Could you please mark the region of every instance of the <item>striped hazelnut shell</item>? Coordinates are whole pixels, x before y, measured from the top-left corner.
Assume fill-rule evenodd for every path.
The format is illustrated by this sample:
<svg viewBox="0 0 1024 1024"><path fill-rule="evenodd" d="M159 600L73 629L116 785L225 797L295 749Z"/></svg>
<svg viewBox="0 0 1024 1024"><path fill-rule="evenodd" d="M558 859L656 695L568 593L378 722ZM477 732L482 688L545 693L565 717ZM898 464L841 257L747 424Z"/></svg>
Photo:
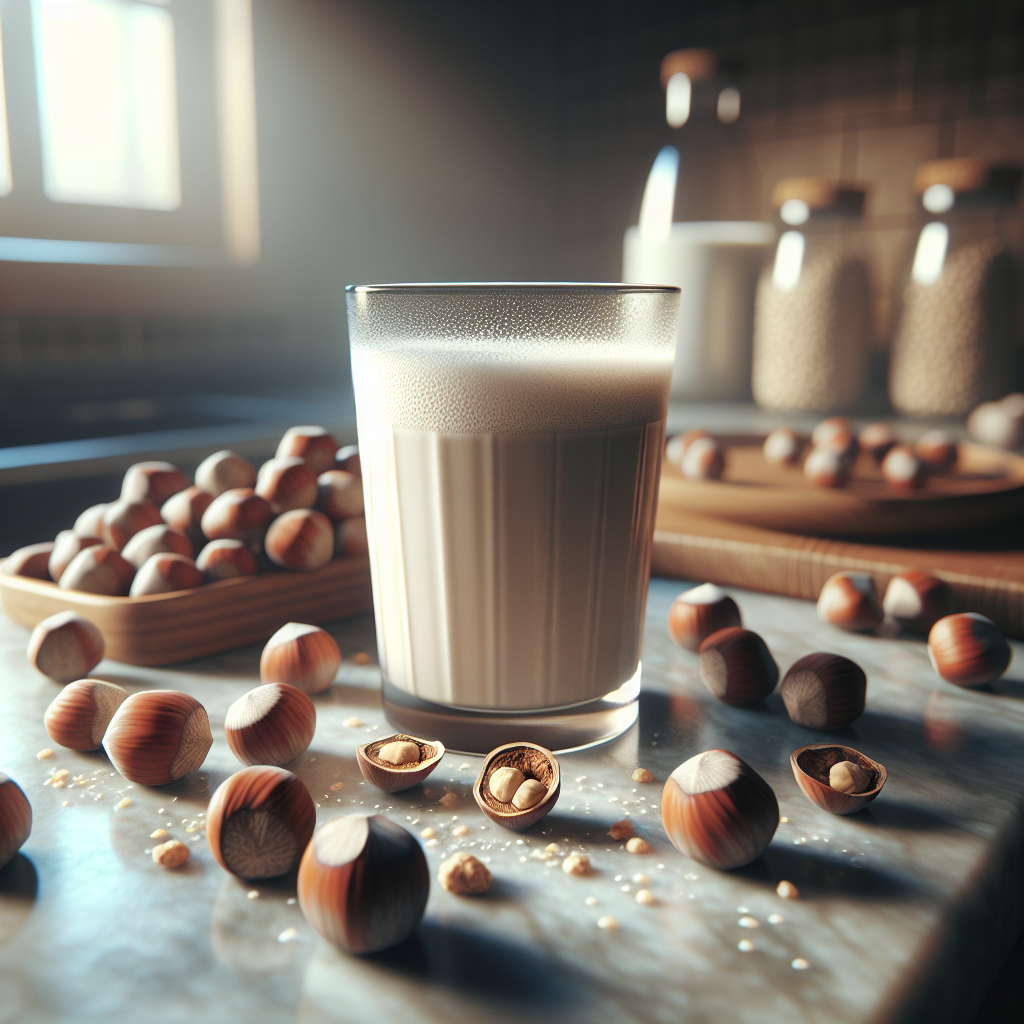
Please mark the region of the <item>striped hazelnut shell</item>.
<svg viewBox="0 0 1024 1024"><path fill-rule="evenodd" d="M148 501L159 506L172 496L191 485L188 476L177 467L167 462L150 461L135 464L127 470L123 479L121 491L121 498L131 502Z"/></svg>
<svg viewBox="0 0 1024 1024"><path fill-rule="evenodd" d="M349 815L337 817L319 828L306 848L298 872L298 901L310 925L324 938L351 953L369 953L395 946L409 936L421 921L429 893L429 871L424 853L416 839L405 829L381 815Z"/></svg>
<svg viewBox="0 0 1024 1024"><path fill-rule="evenodd" d="M135 576L130 589L130 596L137 597L156 594L171 593L196 588L207 582L204 573L198 569L191 558L181 554L164 552L151 555L143 564Z"/></svg>
<svg viewBox="0 0 1024 1024"><path fill-rule="evenodd" d="M39 671L58 682L67 683L83 678L102 660L105 646L103 637L99 629L88 620L70 611L63 611L49 617L37 624L31 635L27 653L30 663Z"/></svg>
<svg viewBox="0 0 1024 1024"><path fill-rule="evenodd" d="M891 577L882 604L884 613L890 616L903 628L913 632L927 634L938 619L953 613L955 606L954 594L948 583L926 572L919 570L909 570Z"/></svg>
<svg viewBox="0 0 1024 1024"><path fill-rule="evenodd" d="M864 672L856 663L840 655L828 653L812 653L796 661L786 673L780 687L780 692L790 718L806 728L833 729L849 724L864 713L867 681Z"/></svg>
<svg viewBox="0 0 1024 1024"><path fill-rule="evenodd" d="M152 690L135 693L122 703L108 726L102 745L117 770L128 780L139 784L155 786L173 782L201 766L213 742L206 710L196 699L183 692L168 690Z"/></svg>
<svg viewBox="0 0 1024 1024"><path fill-rule="evenodd" d="M173 553L192 559L194 555L193 545L185 534L165 523L161 523L144 529L132 537L121 551L122 557L138 571L151 556L161 553Z"/></svg>
<svg viewBox="0 0 1024 1024"><path fill-rule="evenodd" d="M842 571L834 574L823 585L817 604L817 612L819 620L850 631L870 631L882 622L884 615L873 578L869 573L856 571Z"/></svg>
<svg viewBox="0 0 1024 1024"><path fill-rule="evenodd" d="M52 546L52 550L46 567L47 571L47 577L58 583L67 567L76 556L83 550L90 547L101 545L102 541L95 537L80 537L72 531L65 530L59 532Z"/></svg>
<svg viewBox="0 0 1024 1024"><path fill-rule="evenodd" d="M206 576L208 580L213 581L257 574L258 565L254 556L241 540L219 539L210 542L201 550L195 564Z"/></svg>
<svg viewBox="0 0 1024 1024"><path fill-rule="evenodd" d="M298 865L313 834L316 821L315 805L304 783L292 773L280 767L259 765L241 769L224 781L212 795L206 815L206 832L211 853L224 869L241 878L254 880L281 876Z"/></svg>
<svg viewBox="0 0 1024 1024"><path fill-rule="evenodd" d="M316 507L334 522L363 515L364 506L362 482L358 476L339 469L331 469L318 476L318 495Z"/></svg>
<svg viewBox="0 0 1024 1024"><path fill-rule="evenodd" d="M991 620L977 613L958 613L940 618L932 627L928 636L928 654L933 667L942 678L961 687L972 687L984 685L1000 677L1008 667L1012 653L1008 643Z"/></svg>
<svg viewBox="0 0 1024 1024"><path fill-rule="evenodd" d="M477 804L487 817L499 824L514 831L523 831L533 826L553 809L560 795L560 767L554 754L548 749L533 743L520 742L501 745L487 754L473 788L473 794ZM546 795L534 806L519 811L512 803L502 803L494 797L489 788L491 776L500 768L514 768L522 772L527 781L532 779L541 783L546 789Z"/></svg>
<svg viewBox="0 0 1024 1024"><path fill-rule="evenodd" d="M395 734L358 746L356 752L358 766L365 780L385 792L398 792L413 787L427 778L440 762L445 753L445 746L437 740L429 741L404 734ZM419 761L396 765L381 759L377 754L387 744L400 741L411 742L419 747Z"/></svg>
<svg viewBox="0 0 1024 1024"><path fill-rule="evenodd" d="M123 498L107 505L102 518L102 539L104 544L120 552L130 539L136 534L147 527L162 524L159 507L150 500L131 500Z"/></svg>
<svg viewBox="0 0 1024 1024"><path fill-rule="evenodd" d="M263 683L277 682L290 684L309 694L318 693L329 688L342 661L341 653L332 636L317 626L294 622L283 625L268 641L261 655L260 674Z"/></svg>
<svg viewBox="0 0 1024 1024"><path fill-rule="evenodd" d="M262 546L262 541L273 515L269 504L251 488L234 488L223 492L214 499L203 514L201 520L201 529L207 539L233 539L243 541L257 552Z"/></svg>
<svg viewBox="0 0 1024 1024"><path fill-rule="evenodd" d="M306 508L287 511L272 522L265 537L265 551L272 562L283 568L304 571L314 571L327 565L333 557L335 543L334 528L329 518L320 512Z"/></svg>
<svg viewBox="0 0 1024 1024"><path fill-rule="evenodd" d="M317 426L296 426L288 429L279 443L275 458L297 457L303 459L318 475L334 467L338 445L334 438L324 428Z"/></svg>
<svg viewBox="0 0 1024 1024"><path fill-rule="evenodd" d="M838 744L812 744L793 751L790 758L791 767L797 784L806 797L818 806L832 814L845 815L856 813L878 796L886 780L887 775L885 767L852 748ZM868 773L872 780L871 788L858 793L846 793L832 788L829 782L829 772L834 765L847 760L858 765Z"/></svg>
<svg viewBox="0 0 1024 1024"><path fill-rule="evenodd" d="M15 781L0 771L0 870L8 864L28 838L31 832L33 817L30 803L22 790Z"/></svg>
<svg viewBox="0 0 1024 1024"><path fill-rule="evenodd" d="M307 749L314 735L316 724L316 708L308 695L297 687L282 683L268 683L250 690L231 705L226 714L224 728L228 747L239 761L246 765L267 765L282 766L290 762Z"/></svg>
<svg viewBox="0 0 1024 1024"><path fill-rule="evenodd" d="M51 740L64 747L80 751L96 750L100 747L107 728L116 711L127 698L129 693L121 687L101 680L91 679L81 679L67 685L51 703L44 716L44 726Z"/></svg>
<svg viewBox="0 0 1024 1024"><path fill-rule="evenodd" d="M104 545L95 545L80 551L71 561L62 573L58 584L61 589L73 590L110 596L127 596L135 573L134 567L123 558L115 548Z"/></svg>
<svg viewBox="0 0 1024 1024"><path fill-rule="evenodd" d="M214 499L227 490L242 488L251 488L255 486L257 474L255 466L245 458L230 450L221 450L209 456L200 463L195 472L195 485Z"/></svg>
<svg viewBox="0 0 1024 1024"><path fill-rule="evenodd" d="M2 574L8 576L19 576L47 580L51 579L49 568L49 561L55 546L55 541L33 544L17 549L4 559L2 565Z"/></svg>
<svg viewBox="0 0 1024 1024"><path fill-rule="evenodd" d="M255 492L269 503L274 514L278 515L291 510L311 508L316 502L318 495L317 474L311 466L300 457L283 457L269 460L259 468Z"/></svg>
<svg viewBox="0 0 1024 1024"><path fill-rule="evenodd" d="M701 644L699 650L700 657L699 674L706 687L719 701L734 706L745 706L762 700L772 693L778 681L778 668L763 638L755 632L738 627L727 627L708 636Z"/></svg>
<svg viewBox="0 0 1024 1024"><path fill-rule="evenodd" d="M706 583L679 594L672 603L668 619L668 629L673 640L685 649L696 652L705 638L723 628L743 625L740 612L734 600L713 584Z"/></svg>
<svg viewBox="0 0 1024 1024"><path fill-rule="evenodd" d="M698 754L675 769L664 785L662 800L662 818L666 833L675 847L691 858L711 867L725 869L740 867L756 859L770 843L779 822L778 802L772 789L760 775L740 758L726 750L714 749Z"/></svg>
<svg viewBox="0 0 1024 1024"><path fill-rule="evenodd" d="M188 487L169 498L160 508L161 517L166 524L188 537L194 550L200 549L205 541L201 526L202 517L214 498L196 485Z"/></svg>

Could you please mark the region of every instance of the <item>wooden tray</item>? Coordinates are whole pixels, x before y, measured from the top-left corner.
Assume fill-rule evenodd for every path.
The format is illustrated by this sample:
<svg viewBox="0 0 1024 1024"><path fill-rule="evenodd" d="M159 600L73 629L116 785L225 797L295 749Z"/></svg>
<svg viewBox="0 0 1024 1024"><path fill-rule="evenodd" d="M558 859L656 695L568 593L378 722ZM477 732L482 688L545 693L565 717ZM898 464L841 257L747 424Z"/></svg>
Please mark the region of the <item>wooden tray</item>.
<svg viewBox="0 0 1024 1024"><path fill-rule="evenodd" d="M1024 457L969 443L960 443L958 464L951 473L930 478L922 488L901 493L885 483L872 457L862 453L849 486L837 489L820 488L806 479L800 467L776 466L767 462L760 451L765 436L739 435L716 437L725 452L726 468L720 481L696 481L683 478L677 466L664 460L659 502L664 507L804 535L867 538L903 536L985 526L1024 516Z"/></svg>
<svg viewBox="0 0 1024 1024"><path fill-rule="evenodd" d="M163 665L196 659L239 646L265 640L288 621L319 624L366 611L373 608L368 558L339 558L314 573L272 572L215 582L191 590L139 597L112 597L60 589L55 583L24 577L0 575L0 605L10 618L29 628L58 611L71 610L93 622L104 635L106 658L138 666Z"/></svg>

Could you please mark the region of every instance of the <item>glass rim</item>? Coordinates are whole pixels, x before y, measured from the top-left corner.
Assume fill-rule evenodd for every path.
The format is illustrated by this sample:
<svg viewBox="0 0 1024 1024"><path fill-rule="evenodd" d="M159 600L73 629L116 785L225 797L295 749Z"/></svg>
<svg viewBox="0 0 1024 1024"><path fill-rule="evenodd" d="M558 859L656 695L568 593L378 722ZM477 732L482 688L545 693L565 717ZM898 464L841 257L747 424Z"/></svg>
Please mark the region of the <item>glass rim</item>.
<svg viewBox="0 0 1024 1024"><path fill-rule="evenodd" d="M507 292L536 293L625 294L681 294L681 288L671 285L649 284L584 282L425 282L421 283L405 283L349 285L345 288L346 293L357 294L387 293L400 294L479 294Z"/></svg>

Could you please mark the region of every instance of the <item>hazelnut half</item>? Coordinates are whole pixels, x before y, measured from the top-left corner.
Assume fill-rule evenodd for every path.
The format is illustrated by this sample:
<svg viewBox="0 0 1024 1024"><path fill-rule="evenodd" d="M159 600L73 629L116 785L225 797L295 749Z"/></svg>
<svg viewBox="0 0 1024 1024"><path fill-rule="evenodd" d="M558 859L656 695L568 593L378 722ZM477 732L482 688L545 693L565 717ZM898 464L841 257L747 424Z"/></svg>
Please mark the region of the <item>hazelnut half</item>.
<svg viewBox="0 0 1024 1024"><path fill-rule="evenodd" d="M679 464L683 475L689 479L700 480L716 480L720 478L725 468L725 460L721 448L711 437L701 437L693 441L686 449Z"/></svg>
<svg viewBox="0 0 1024 1024"><path fill-rule="evenodd" d="M269 639L262 652L260 664L261 679L264 683L279 682L295 686L309 694L322 692L330 687L342 660L341 652L332 636L315 625L291 622L284 625Z"/></svg>
<svg viewBox="0 0 1024 1024"><path fill-rule="evenodd" d="M133 536L122 549L121 556L137 570L141 569L143 565L151 556L161 553L175 553L191 560L194 555L194 548L187 536L167 524L160 524L146 528Z"/></svg>
<svg viewBox="0 0 1024 1024"><path fill-rule="evenodd" d="M58 585L65 590L74 590L111 596L127 596L135 571L134 567L123 558L115 548L104 545L96 545L85 548L74 557L61 574Z"/></svg>
<svg viewBox="0 0 1024 1024"><path fill-rule="evenodd" d="M857 571L842 571L834 574L823 585L817 604L817 615L820 620L850 631L870 631L881 623L884 616L873 577L869 573Z"/></svg>
<svg viewBox="0 0 1024 1024"><path fill-rule="evenodd" d="M808 728L823 729L839 728L854 721L864 711L867 681L863 670L851 660L839 655L827 653L812 653L796 661L785 674L780 688L780 692L790 718L795 722Z"/></svg>
<svg viewBox="0 0 1024 1024"><path fill-rule="evenodd" d="M102 545L102 541L95 537L80 537L72 531L65 530L58 533L56 538L52 545L52 550L46 566L47 576L55 582L59 582L64 572L73 559L83 550L90 547Z"/></svg>
<svg viewBox="0 0 1024 1024"><path fill-rule="evenodd" d="M927 634L938 619L954 611L954 594L948 583L926 572L919 570L909 570L891 577L882 604L884 613L890 616L902 627L910 631Z"/></svg>
<svg viewBox="0 0 1024 1024"><path fill-rule="evenodd" d="M50 704L44 716L44 725L49 738L61 746L80 751L91 751L100 747L108 725L116 711L129 695L122 687L104 681L92 679L81 679L67 685Z"/></svg>
<svg viewBox="0 0 1024 1024"><path fill-rule="evenodd" d="M314 571L327 565L333 557L335 544L334 528L327 516L320 512L304 508L285 512L272 522L267 532L265 546L267 555L274 563L283 568L304 571Z"/></svg>
<svg viewBox="0 0 1024 1024"><path fill-rule="evenodd" d="M310 925L324 938L351 953L368 953L394 946L409 936L421 921L429 893L429 869L421 846L408 831L383 816L348 815L335 818L316 830L302 857L298 874L298 901Z"/></svg>
<svg viewBox="0 0 1024 1024"><path fill-rule="evenodd" d="M867 426L860 431L858 438L860 448L865 451L880 465L889 451L898 443L891 426L887 423L877 422Z"/></svg>
<svg viewBox="0 0 1024 1024"><path fill-rule="evenodd" d="M714 584L705 583L679 594L671 605L668 620L669 632L674 642L690 651L698 651L703 640L716 631L731 626L738 627L742 625L740 612L734 600Z"/></svg>
<svg viewBox="0 0 1024 1024"><path fill-rule="evenodd" d="M242 769L229 777L215 791L207 809L206 832L211 852L224 869L244 879L263 879L282 875L297 866L313 834L316 821L315 806L305 784L291 772L279 767L260 765Z"/></svg>
<svg viewBox="0 0 1024 1024"><path fill-rule="evenodd" d="M166 524L188 537L194 550L201 548L206 541L201 528L202 516L213 500L212 496L194 485L177 493L163 503L160 510L161 516Z"/></svg>
<svg viewBox="0 0 1024 1024"><path fill-rule="evenodd" d="M766 781L752 768L733 753L719 748L695 755L674 770L665 784L662 800L662 818L666 833L677 849L701 863L720 869L736 868L754 861L769 844L778 826L779 810L775 794Z"/></svg>
<svg viewBox="0 0 1024 1024"><path fill-rule="evenodd" d="M253 551L261 551L263 539L273 515L269 504L251 488L235 488L223 492L213 500L201 517L201 530L208 540L229 539L244 541Z"/></svg>
<svg viewBox="0 0 1024 1024"><path fill-rule="evenodd" d="M950 468L956 463L958 456L958 447L949 434L941 430L929 430L922 435L915 446L916 453L927 465L934 472L942 472Z"/></svg>
<svg viewBox="0 0 1024 1024"><path fill-rule="evenodd" d="M882 474L886 482L892 487L899 489L911 489L923 486L927 473L927 466L908 445L896 445L885 456L881 465Z"/></svg>
<svg viewBox="0 0 1024 1024"><path fill-rule="evenodd" d="M700 659L699 674L706 687L721 702L735 706L743 706L758 702L772 693L778 681L778 668L763 638L755 632L738 627L727 627L708 636L699 647Z"/></svg>
<svg viewBox="0 0 1024 1024"><path fill-rule="evenodd" d="M196 699L183 692L168 690L139 691L128 697L120 706L109 724L102 745L114 766L128 780L139 784L155 786L173 782L201 766L213 742L206 710Z"/></svg>
<svg viewBox="0 0 1024 1024"><path fill-rule="evenodd" d="M209 580L214 581L242 576L256 575L258 571L256 559L242 541L227 539L212 540L202 549L196 560L196 567L204 572Z"/></svg>
<svg viewBox="0 0 1024 1024"><path fill-rule="evenodd" d="M560 774L558 762L552 752L536 744L520 742L499 746L486 755L480 772L474 784L474 796L479 807L491 820L515 831L522 831L530 827L549 813L557 801L560 791ZM491 778L500 772L499 779L510 775L502 769L512 769L524 776L507 800L497 798L491 787Z"/></svg>
<svg viewBox="0 0 1024 1024"><path fill-rule="evenodd" d="M362 482L358 476L339 469L331 469L318 476L318 495L316 507L334 522L363 515L364 508Z"/></svg>
<svg viewBox="0 0 1024 1024"><path fill-rule="evenodd" d="M316 708L308 695L296 687L283 683L270 683L254 688L235 701L228 709L224 722L225 737L229 748L238 760L246 765L268 765L283 766L293 760L307 749L314 735L316 723Z"/></svg>
<svg viewBox="0 0 1024 1024"><path fill-rule="evenodd" d="M278 515L291 510L311 508L316 502L318 495L317 475L311 466L299 457L272 458L262 465L258 472L255 492L269 503L274 514Z"/></svg>
<svg viewBox="0 0 1024 1024"><path fill-rule="evenodd" d="M255 486L257 474L255 466L243 457L230 450L221 450L209 456L200 463L195 472L195 485L214 499L227 490L242 488L251 488Z"/></svg>
<svg viewBox="0 0 1024 1024"><path fill-rule="evenodd" d="M441 864L438 871L438 881L447 892L462 895L477 895L487 892L491 887L493 881L491 873L485 865L474 856L465 852L454 854Z"/></svg>
<svg viewBox="0 0 1024 1024"><path fill-rule="evenodd" d="M768 434L762 448L762 453L765 460L774 465L796 465L799 461L803 448L803 442L799 435L791 427L780 427Z"/></svg>
<svg viewBox="0 0 1024 1024"><path fill-rule="evenodd" d="M993 681L1002 675L1008 667L1012 653L1008 643L991 620L976 612L947 615L935 622L928 635L928 653L932 666L943 679L962 687L977 687Z"/></svg>
<svg viewBox="0 0 1024 1024"><path fill-rule="evenodd" d="M130 502L148 501L158 506L162 505L168 498L189 486L190 482L186 474L175 466L167 462L153 461L138 463L128 468L122 483L121 498Z"/></svg>
<svg viewBox="0 0 1024 1024"><path fill-rule="evenodd" d="M437 766L445 754L445 746L438 741L428 741L404 734L395 734L356 747L357 762L364 779L373 785L387 792L397 792L410 788L426 779Z"/></svg>
<svg viewBox="0 0 1024 1024"><path fill-rule="evenodd" d="M275 458L297 457L303 460L319 475L334 466L338 445L334 439L322 426L293 426L286 431L279 443Z"/></svg>
<svg viewBox="0 0 1024 1024"><path fill-rule="evenodd" d="M2 574L8 576L19 576L47 580L52 579L49 570L49 561L55 546L55 542L42 542L17 549L4 559L2 565Z"/></svg>
<svg viewBox="0 0 1024 1024"><path fill-rule="evenodd" d="M32 811L28 799L16 782L4 773L0 771L0 870L9 863L30 835L32 824Z"/></svg>
<svg viewBox="0 0 1024 1024"><path fill-rule="evenodd" d="M130 596L135 597L157 594L169 593L196 588L204 584L206 580L204 573L199 570L192 559L181 554L169 553L158 553L149 557L136 574L130 589Z"/></svg>
<svg viewBox="0 0 1024 1024"><path fill-rule="evenodd" d="M88 620L70 611L63 611L43 620L33 629L27 651L29 662L40 672L61 683L66 683L85 677L102 660L104 652L104 641L100 630Z"/></svg>
<svg viewBox="0 0 1024 1024"><path fill-rule="evenodd" d="M883 766L850 747L838 744L812 744L793 751L790 760L794 777L800 789L813 803L832 814L845 815L857 812L877 797L886 780L886 771ZM842 776L856 777L854 792L831 784L833 772L838 782ZM847 766L845 770L839 766Z"/></svg>
<svg viewBox="0 0 1024 1024"><path fill-rule="evenodd" d="M147 527L162 524L159 508L153 502L146 500L130 500L122 498L108 505L104 512L102 523L102 537L104 544L120 552L128 541L136 534Z"/></svg>

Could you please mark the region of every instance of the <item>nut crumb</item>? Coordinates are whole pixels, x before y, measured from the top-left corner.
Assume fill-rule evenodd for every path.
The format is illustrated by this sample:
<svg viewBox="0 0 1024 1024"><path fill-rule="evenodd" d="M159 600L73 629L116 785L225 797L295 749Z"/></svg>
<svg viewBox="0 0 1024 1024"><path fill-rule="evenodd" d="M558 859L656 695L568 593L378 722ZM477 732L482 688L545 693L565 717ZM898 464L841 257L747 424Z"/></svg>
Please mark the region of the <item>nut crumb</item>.
<svg viewBox="0 0 1024 1024"><path fill-rule="evenodd" d="M644 783L651 783L655 781L655 775L645 768L637 768L632 773L631 777L633 782Z"/></svg>
<svg viewBox="0 0 1024 1024"><path fill-rule="evenodd" d="M549 854L557 854L560 852L557 843L552 842L545 847L545 852Z"/></svg>
<svg viewBox="0 0 1024 1024"><path fill-rule="evenodd" d="M349 728L357 728L364 725L363 721L360 718L353 716L343 720L342 725Z"/></svg>
<svg viewBox="0 0 1024 1024"><path fill-rule="evenodd" d="M776 891L779 896L786 899L798 899L800 895L798 888L790 882L783 880L778 885Z"/></svg>
<svg viewBox="0 0 1024 1024"><path fill-rule="evenodd" d="M596 906L599 902L597 898L592 896L588 896L584 901L585 905L590 906Z"/></svg>
<svg viewBox="0 0 1024 1024"><path fill-rule="evenodd" d="M259 898L260 892L254 889L247 892L246 895L248 899L253 900Z"/></svg>
<svg viewBox="0 0 1024 1024"><path fill-rule="evenodd" d="M593 873L593 869L588 855L574 854L566 858L562 864L562 870L567 874L579 876L586 876Z"/></svg>
<svg viewBox="0 0 1024 1024"><path fill-rule="evenodd" d="M459 825L452 829L452 836L463 836L469 834L470 830L467 825Z"/></svg>
<svg viewBox="0 0 1024 1024"><path fill-rule="evenodd" d="M70 774L67 769L60 769L54 773L51 777L44 782L44 785L57 789L63 788Z"/></svg>
<svg viewBox="0 0 1024 1024"><path fill-rule="evenodd" d="M160 840L166 839L170 834L164 828L159 828L150 834L150 838Z"/></svg>
<svg viewBox="0 0 1024 1024"><path fill-rule="evenodd" d="M803 958L796 958L791 963L791 967L796 970L807 970L810 966L809 962Z"/></svg>
<svg viewBox="0 0 1024 1024"><path fill-rule="evenodd" d="M290 927L279 933L277 940L280 943L286 943L294 941L298 938L298 933L297 929Z"/></svg>
<svg viewBox="0 0 1024 1024"><path fill-rule="evenodd" d="M335 792L339 791L344 788L345 782L339 781L331 784L330 787L330 791Z"/></svg>
<svg viewBox="0 0 1024 1024"><path fill-rule="evenodd" d="M598 919L597 926L603 930L612 931L617 931L619 926L616 919L609 915L604 915Z"/></svg>
<svg viewBox="0 0 1024 1024"><path fill-rule="evenodd" d="M782 915L776 914L770 914L767 920L770 924L775 925L783 923L785 919Z"/></svg>
<svg viewBox="0 0 1024 1024"><path fill-rule="evenodd" d="M760 927L757 919L750 916L743 916L737 922L739 927L751 929Z"/></svg>
<svg viewBox="0 0 1024 1024"><path fill-rule="evenodd" d="M637 903L646 906L652 906L656 904L657 900L649 890L645 889L641 889L636 892L635 899Z"/></svg>
<svg viewBox="0 0 1024 1024"><path fill-rule="evenodd" d="M458 771L471 771L473 768L473 766L467 763L464 763L459 766Z"/></svg>
<svg viewBox="0 0 1024 1024"><path fill-rule="evenodd" d="M783 816L779 819L782 824L789 823L790 821L789 817Z"/></svg>
<svg viewBox="0 0 1024 1024"><path fill-rule="evenodd" d="M114 810L117 811L132 806L133 802L131 798L125 797L115 805Z"/></svg>
<svg viewBox="0 0 1024 1024"><path fill-rule="evenodd" d="M755 946L751 940L743 939L737 945L737 949L742 952L750 952L754 950Z"/></svg>
<svg viewBox="0 0 1024 1024"><path fill-rule="evenodd" d="M481 894L487 892L491 887L493 879L487 867L471 854L465 853L457 853L441 864L438 873L438 881L446 891L459 895Z"/></svg>
<svg viewBox="0 0 1024 1024"><path fill-rule="evenodd" d="M173 869L182 866L189 858L190 852L187 846L178 840L172 839L153 848L152 857L155 863L161 867L168 869Z"/></svg>
<svg viewBox="0 0 1024 1024"><path fill-rule="evenodd" d="M646 854L651 852L652 848L646 840L638 837L635 837L628 840L626 844L626 848L629 853L636 854Z"/></svg>
<svg viewBox="0 0 1024 1024"><path fill-rule="evenodd" d="M368 653L361 651L352 656L352 660L354 664L364 666L372 663L372 659Z"/></svg>
<svg viewBox="0 0 1024 1024"><path fill-rule="evenodd" d="M459 796L445 785L444 790L444 794L437 802L447 809L450 809L458 804L459 800Z"/></svg>
<svg viewBox="0 0 1024 1024"><path fill-rule="evenodd" d="M633 836L634 832L633 822L628 818L625 818L611 826L607 833L611 837L616 840L622 840Z"/></svg>
<svg viewBox="0 0 1024 1024"><path fill-rule="evenodd" d="M199 831L204 827L203 823L196 821L192 821L185 829L186 834L193 834Z"/></svg>
<svg viewBox="0 0 1024 1024"><path fill-rule="evenodd" d="M42 760L49 760L55 758L56 756L55 752L49 748L43 748L36 755L37 759Z"/></svg>
<svg viewBox="0 0 1024 1024"><path fill-rule="evenodd" d="M66 800L62 802L62 806L66 807L70 805L70 801Z"/></svg>
<svg viewBox="0 0 1024 1024"><path fill-rule="evenodd" d="M425 839L430 839L434 838L436 834L434 828L428 827L421 830L420 836Z"/></svg>
<svg viewBox="0 0 1024 1024"><path fill-rule="evenodd" d="M651 880L645 873L638 873L633 876L633 881L639 885L646 886L651 884Z"/></svg>

